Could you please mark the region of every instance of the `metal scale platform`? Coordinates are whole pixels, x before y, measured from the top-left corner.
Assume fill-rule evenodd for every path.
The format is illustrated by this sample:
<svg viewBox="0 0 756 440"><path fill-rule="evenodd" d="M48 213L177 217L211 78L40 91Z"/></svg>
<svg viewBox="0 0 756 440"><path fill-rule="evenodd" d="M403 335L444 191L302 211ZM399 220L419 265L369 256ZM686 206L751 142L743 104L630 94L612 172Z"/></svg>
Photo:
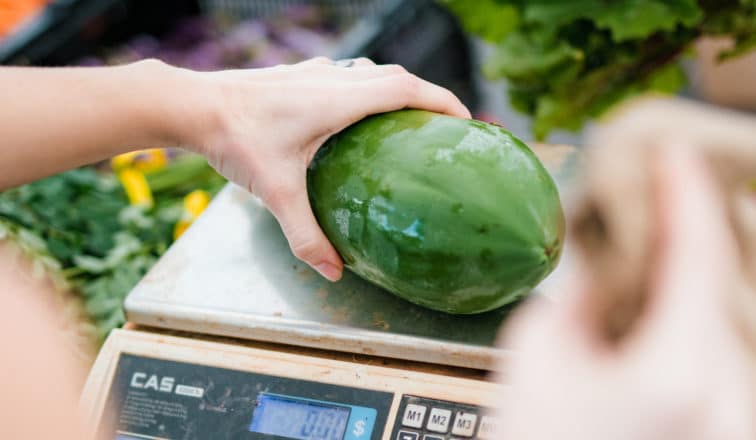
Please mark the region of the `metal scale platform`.
<svg viewBox="0 0 756 440"><path fill-rule="evenodd" d="M416 307L364 281L347 271L339 283L330 283L292 256L276 221L254 197L231 184L220 193L199 220L178 240L127 298L125 305L129 326L110 335L90 375L81 403L102 437L123 440L148 439L292 439L359 440L363 439L428 440L475 438L493 438L496 424L491 411L505 387L488 381L486 373L505 365L506 350L496 347L497 333L510 310L503 309L476 316L453 316ZM559 183L571 173L574 156L570 147L551 146L535 149Z"/></svg>

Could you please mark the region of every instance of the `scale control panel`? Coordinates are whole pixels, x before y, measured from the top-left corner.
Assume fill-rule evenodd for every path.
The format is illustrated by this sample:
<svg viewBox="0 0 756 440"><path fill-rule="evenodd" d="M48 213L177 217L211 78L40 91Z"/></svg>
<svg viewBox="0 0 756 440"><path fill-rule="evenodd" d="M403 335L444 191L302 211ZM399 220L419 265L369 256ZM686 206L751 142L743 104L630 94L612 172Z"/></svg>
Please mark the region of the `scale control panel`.
<svg viewBox="0 0 756 440"><path fill-rule="evenodd" d="M394 424L392 439L399 440L458 440L479 439L484 440L493 439L497 430L496 420L481 407L434 399L406 395L402 397L397 418Z"/></svg>

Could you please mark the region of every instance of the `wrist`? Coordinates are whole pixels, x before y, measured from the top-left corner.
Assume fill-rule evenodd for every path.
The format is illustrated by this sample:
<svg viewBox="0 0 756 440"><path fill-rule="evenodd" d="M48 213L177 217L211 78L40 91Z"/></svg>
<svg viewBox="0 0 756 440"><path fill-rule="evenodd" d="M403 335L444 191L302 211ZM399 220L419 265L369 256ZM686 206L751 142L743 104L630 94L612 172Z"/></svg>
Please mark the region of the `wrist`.
<svg viewBox="0 0 756 440"><path fill-rule="evenodd" d="M133 80L132 85L137 88L134 95L146 97L137 110L135 115L142 120L141 124L149 141L147 147L181 147L200 153L205 151L205 144L208 134L218 132L220 124L220 113L216 95L213 90L214 86L205 73L197 72L169 65L157 60L145 60L124 66L126 75Z"/></svg>

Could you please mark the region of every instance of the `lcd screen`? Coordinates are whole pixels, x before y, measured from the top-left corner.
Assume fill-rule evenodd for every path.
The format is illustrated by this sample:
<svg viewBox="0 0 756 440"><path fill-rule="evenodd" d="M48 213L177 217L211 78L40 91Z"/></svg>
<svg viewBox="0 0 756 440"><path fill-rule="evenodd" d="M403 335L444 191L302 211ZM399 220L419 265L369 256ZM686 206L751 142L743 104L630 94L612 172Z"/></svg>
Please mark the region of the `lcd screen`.
<svg viewBox="0 0 756 440"><path fill-rule="evenodd" d="M288 397L272 395L260 394L249 429L252 432L296 439L307 440L342 440L346 429L350 414L350 408Z"/></svg>

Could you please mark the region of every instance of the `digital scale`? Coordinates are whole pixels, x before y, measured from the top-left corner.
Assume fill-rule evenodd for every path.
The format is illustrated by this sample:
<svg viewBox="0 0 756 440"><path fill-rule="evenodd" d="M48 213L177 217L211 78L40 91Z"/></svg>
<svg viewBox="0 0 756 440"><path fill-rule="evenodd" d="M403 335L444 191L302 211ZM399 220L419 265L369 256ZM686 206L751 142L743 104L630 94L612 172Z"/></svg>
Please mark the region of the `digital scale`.
<svg viewBox="0 0 756 440"><path fill-rule="evenodd" d="M194 439L413 440L486 439L496 438L495 404L507 390L489 376L506 363L507 352L496 346L497 334L509 310L503 309L475 316L453 316L417 307L364 281L347 271L340 283L330 283L293 257L276 222L255 197L230 184L216 198L194 225L169 250L125 300L128 324L108 337L89 375L81 402L91 428L103 439L131 440L152 439L190 440ZM550 146L535 149L559 183L571 174L575 155L570 147Z"/></svg>

